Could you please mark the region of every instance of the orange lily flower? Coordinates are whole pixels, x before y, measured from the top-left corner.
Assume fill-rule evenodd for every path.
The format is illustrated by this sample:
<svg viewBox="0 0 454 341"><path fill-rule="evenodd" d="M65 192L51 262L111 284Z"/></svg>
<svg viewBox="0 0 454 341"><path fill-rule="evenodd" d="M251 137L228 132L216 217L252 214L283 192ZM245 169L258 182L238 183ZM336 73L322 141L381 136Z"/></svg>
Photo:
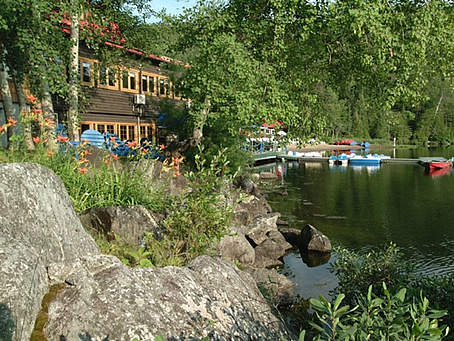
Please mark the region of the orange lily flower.
<svg viewBox="0 0 454 341"><path fill-rule="evenodd" d="M36 144L40 143L41 139L39 136L35 136L37 137L33 137L33 142Z"/></svg>
<svg viewBox="0 0 454 341"><path fill-rule="evenodd" d="M58 136L57 135L57 141L59 142L66 143L70 140L69 139L68 137Z"/></svg>
<svg viewBox="0 0 454 341"><path fill-rule="evenodd" d="M18 121L13 119L12 117L8 117L8 124L12 125L10 126L15 126Z"/></svg>
<svg viewBox="0 0 454 341"><path fill-rule="evenodd" d="M84 174L88 172L87 168L79 168L79 173Z"/></svg>
<svg viewBox="0 0 454 341"><path fill-rule="evenodd" d="M27 100L32 103L36 101L36 97L31 94L30 94L26 96Z"/></svg>

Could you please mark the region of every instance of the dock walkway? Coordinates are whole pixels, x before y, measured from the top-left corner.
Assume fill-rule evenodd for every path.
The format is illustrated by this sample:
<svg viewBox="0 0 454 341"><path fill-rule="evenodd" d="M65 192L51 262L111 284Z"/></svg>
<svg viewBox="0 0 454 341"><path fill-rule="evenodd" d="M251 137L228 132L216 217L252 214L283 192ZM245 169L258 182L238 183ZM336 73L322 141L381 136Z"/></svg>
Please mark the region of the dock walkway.
<svg viewBox="0 0 454 341"><path fill-rule="evenodd" d="M329 157L313 157L297 156L289 155L284 152L279 152L267 152L256 154L254 154L254 159L255 163L260 163L273 161L284 160L292 161L309 162L328 162ZM419 159L401 158L391 158L389 159L385 159L381 160L382 163L395 164L416 164L420 161Z"/></svg>

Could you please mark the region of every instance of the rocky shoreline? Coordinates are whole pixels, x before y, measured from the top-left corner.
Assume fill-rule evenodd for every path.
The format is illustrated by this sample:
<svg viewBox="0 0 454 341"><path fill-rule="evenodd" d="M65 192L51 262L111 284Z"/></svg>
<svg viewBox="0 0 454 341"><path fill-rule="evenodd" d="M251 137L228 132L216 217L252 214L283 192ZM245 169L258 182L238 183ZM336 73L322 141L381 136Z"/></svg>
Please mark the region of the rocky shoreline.
<svg viewBox="0 0 454 341"><path fill-rule="evenodd" d="M128 268L115 257L102 254L94 241L84 229L95 229L114 232L138 244L145 230L159 233L160 216L139 206L102 208L86 212L78 217L60 179L50 169L34 164L2 164L0 168L0 294L0 338L7 340L30 340L44 296L57 285L65 284L48 303L46 324L42 327L43 340L80 340L152 340L159 334L170 340L186 340L208 336L210 340L274 340L291 337L263 294L273 298L276 304L288 304L293 298L294 284L274 269L292 246L278 229L279 213L271 213L271 208L253 183L243 181L240 185L246 193L235 207L233 223L228 234L214 247L215 256L200 256L184 267L142 268Z"/></svg>

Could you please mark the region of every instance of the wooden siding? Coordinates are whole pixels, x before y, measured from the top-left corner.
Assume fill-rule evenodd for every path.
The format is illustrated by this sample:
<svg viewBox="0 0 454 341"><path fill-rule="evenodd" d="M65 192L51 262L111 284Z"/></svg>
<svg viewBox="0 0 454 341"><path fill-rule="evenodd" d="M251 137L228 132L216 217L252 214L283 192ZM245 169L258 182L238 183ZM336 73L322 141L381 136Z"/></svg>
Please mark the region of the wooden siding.
<svg viewBox="0 0 454 341"><path fill-rule="evenodd" d="M104 122L108 122L125 123L137 124L137 116L120 115L104 114L99 114L87 113L82 115L82 121ZM154 121L152 117L145 117L140 119L141 124L142 123L150 123L150 125Z"/></svg>
<svg viewBox="0 0 454 341"><path fill-rule="evenodd" d="M12 101L16 103L18 102L18 100L16 88L14 82L12 80L8 80L8 83L10 90L12 98ZM0 101L4 100L3 99L1 93L0 94Z"/></svg>
<svg viewBox="0 0 454 341"><path fill-rule="evenodd" d="M133 115L137 116L137 112L133 112L133 98L134 94L113 90L98 88L85 88L84 91L87 96L88 102L89 104L87 112L92 113L101 113L99 114L107 113L113 115Z"/></svg>

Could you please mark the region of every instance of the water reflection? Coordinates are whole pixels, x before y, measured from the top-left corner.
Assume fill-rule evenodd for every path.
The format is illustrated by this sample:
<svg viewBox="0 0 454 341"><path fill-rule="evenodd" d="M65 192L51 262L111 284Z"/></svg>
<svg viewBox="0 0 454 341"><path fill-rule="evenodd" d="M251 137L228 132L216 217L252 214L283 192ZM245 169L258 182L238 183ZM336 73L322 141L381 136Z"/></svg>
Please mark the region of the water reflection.
<svg viewBox="0 0 454 341"><path fill-rule="evenodd" d="M415 164L386 164L371 168L363 166L358 168L337 166L329 167L327 162L316 166L294 162L287 165L282 182L289 195L284 198L278 194L269 193L269 200L273 210L281 212L284 220L289 221L292 228L302 228L306 224L312 225L329 237L333 246L342 246L357 250L383 245L393 241L402 249L409 259L413 260L419 272L443 274L454 272L454 231L452 223L454 219L454 211L452 207L454 184L453 170L448 168L447 172L426 175L423 167ZM331 259L320 265L295 251L285 257L286 268L293 273L293 278L297 284L296 292L305 298L316 297L320 294L326 295L338 284L335 276L329 272L329 266L336 258L336 254L332 252ZM403 158L435 155L446 157L454 155L454 147L448 152L435 152L427 149L421 150L419 154L414 150L409 151L395 150L396 156ZM342 217L342 219L327 219L327 217Z"/></svg>

